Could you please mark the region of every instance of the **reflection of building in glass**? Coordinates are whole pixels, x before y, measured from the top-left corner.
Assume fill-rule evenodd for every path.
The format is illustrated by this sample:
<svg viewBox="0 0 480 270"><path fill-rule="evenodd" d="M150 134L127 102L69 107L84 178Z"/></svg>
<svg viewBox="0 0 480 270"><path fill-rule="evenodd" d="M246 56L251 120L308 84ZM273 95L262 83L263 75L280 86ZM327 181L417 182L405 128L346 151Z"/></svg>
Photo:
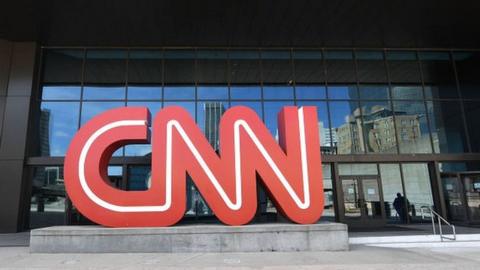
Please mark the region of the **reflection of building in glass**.
<svg viewBox="0 0 480 270"><path fill-rule="evenodd" d="M422 136L420 121L421 115L397 111L394 116L394 112L383 106L380 105L369 108L362 108L362 116L357 108L352 115L346 116L346 123L341 126L337 129L338 139L338 154L345 154L364 151L363 140L364 137L366 141L366 146L369 152L378 152L383 153L396 152L396 143L398 139L402 148L402 152L410 152L407 148L430 147L429 136ZM363 126L361 119L363 115ZM395 134L395 127L397 131Z"/></svg>
<svg viewBox="0 0 480 270"><path fill-rule="evenodd" d="M364 148L363 145L363 139L361 135L359 135L362 129L361 126L361 120L360 113L358 109L356 109L353 115L349 115L345 117L345 124L336 129L335 128L337 139L337 152L340 154L347 154L351 153L362 152Z"/></svg>
<svg viewBox="0 0 480 270"><path fill-rule="evenodd" d="M39 139L40 143L40 155L43 156L50 156L50 133L51 135L50 125L51 111L47 109L42 109L40 115Z"/></svg>
<svg viewBox="0 0 480 270"><path fill-rule="evenodd" d="M215 150L219 150L218 128L221 117L225 111L225 108L222 102L206 102L204 105L205 116L204 123L205 131L205 135L208 141Z"/></svg>
<svg viewBox="0 0 480 270"><path fill-rule="evenodd" d="M323 121L319 121L318 124L319 133L321 149L321 152L325 154L334 154L335 152L336 145L337 141L337 135L336 130L332 129L331 132L328 126L325 127Z"/></svg>

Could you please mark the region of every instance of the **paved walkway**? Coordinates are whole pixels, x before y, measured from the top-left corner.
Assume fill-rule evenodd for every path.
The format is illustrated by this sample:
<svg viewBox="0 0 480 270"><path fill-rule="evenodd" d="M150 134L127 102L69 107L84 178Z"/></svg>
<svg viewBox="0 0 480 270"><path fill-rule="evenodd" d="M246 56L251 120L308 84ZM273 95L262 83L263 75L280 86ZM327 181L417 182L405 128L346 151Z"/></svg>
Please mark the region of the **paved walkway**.
<svg viewBox="0 0 480 270"><path fill-rule="evenodd" d="M147 269L290 269L327 269L331 270L344 269L360 270L367 269L395 270L396 269L414 270L429 269L439 270L448 269L480 269L480 246L470 246L459 243L442 247L427 247L419 248L399 247L395 248L364 245L351 245L351 250L347 252L300 252L284 253L276 252L254 253L186 253L170 254L148 253L112 254L30 254L28 247L29 232L16 234L0 234L0 269ZM430 225L420 225L389 227L373 232L363 231L355 231L349 233L351 237L417 235L432 234ZM480 228L456 227L459 234L480 234Z"/></svg>
<svg viewBox="0 0 480 270"><path fill-rule="evenodd" d="M285 253L272 252L262 253L234 253L156 254L38 254L30 254L27 247L0 247L0 269L130 269L280 269L326 269L330 270L343 269L360 270L364 269L383 270L410 269L420 270L425 269L440 270L447 269L478 270L480 263L480 248L394 248L381 248L355 245L350 252L307 252Z"/></svg>

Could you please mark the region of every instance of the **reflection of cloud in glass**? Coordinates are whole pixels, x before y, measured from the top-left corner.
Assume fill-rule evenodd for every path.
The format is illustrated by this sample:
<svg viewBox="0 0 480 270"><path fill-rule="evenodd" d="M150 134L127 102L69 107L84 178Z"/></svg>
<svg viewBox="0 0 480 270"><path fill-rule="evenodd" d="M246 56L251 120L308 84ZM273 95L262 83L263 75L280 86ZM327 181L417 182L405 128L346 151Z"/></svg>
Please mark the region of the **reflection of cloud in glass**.
<svg viewBox="0 0 480 270"><path fill-rule="evenodd" d="M48 143L49 151L51 153L42 153L43 155L60 156L64 155L72 138L76 132L78 126L79 102L42 102L41 107L42 112L48 111L50 115L48 121L42 121L40 125L48 125L48 142L42 140L42 144ZM40 147L45 148L48 146L44 145Z"/></svg>

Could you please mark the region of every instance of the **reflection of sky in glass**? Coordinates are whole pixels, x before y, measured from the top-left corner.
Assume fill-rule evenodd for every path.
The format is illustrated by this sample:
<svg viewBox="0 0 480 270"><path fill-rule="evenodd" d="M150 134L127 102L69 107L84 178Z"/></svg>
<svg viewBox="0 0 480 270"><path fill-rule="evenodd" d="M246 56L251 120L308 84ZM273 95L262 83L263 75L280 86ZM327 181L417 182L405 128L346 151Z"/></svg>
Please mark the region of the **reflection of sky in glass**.
<svg viewBox="0 0 480 270"><path fill-rule="evenodd" d="M164 99L167 100L182 100L195 99L195 90L194 86L165 86L164 89Z"/></svg>
<svg viewBox="0 0 480 270"><path fill-rule="evenodd" d="M231 102L231 107L238 106L245 106L250 108L254 110L261 120L262 118L263 120L262 106L261 102L249 101L237 101L235 102Z"/></svg>
<svg viewBox="0 0 480 270"><path fill-rule="evenodd" d="M261 99L261 90L260 86L231 86L230 89L230 93L231 99L243 99L247 100L254 99Z"/></svg>
<svg viewBox="0 0 480 270"><path fill-rule="evenodd" d="M318 101L300 101L302 102L297 102L297 106L299 107L304 106L312 106L316 107L318 120L320 122L322 122L323 128L327 130L323 130L325 131L319 130L320 134L323 134L321 133L323 132L330 133L329 128L329 121L328 116L327 103L326 102ZM324 138L320 135L321 143L322 146L326 145L330 145L330 142L326 140L328 138Z"/></svg>
<svg viewBox="0 0 480 270"><path fill-rule="evenodd" d="M264 86L263 88L264 98L267 99L293 99L293 87L289 86Z"/></svg>
<svg viewBox="0 0 480 270"><path fill-rule="evenodd" d="M129 145L126 145L125 148L125 155L128 156L145 156L151 153L151 144L134 144Z"/></svg>
<svg viewBox="0 0 480 270"><path fill-rule="evenodd" d="M371 85L365 86L365 85L359 87L359 92L361 100L362 99L389 99L389 90L387 85L381 86L383 85Z"/></svg>
<svg viewBox="0 0 480 270"><path fill-rule="evenodd" d="M100 87L94 86L85 86L83 90L83 99L88 100L119 100L125 99L125 87L111 86L104 86Z"/></svg>
<svg viewBox="0 0 480 270"><path fill-rule="evenodd" d="M297 85L295 88L296 94L296 98L299 99L325 99L326 97L326 90L324 86L310 85Z"/></svg>
<svg viewBox="0 0 480 270"><path fill-rule="evenodd" d="M337 128L346 123L346 117L353 114L354 109L358 107L357 102L355 101L333 101L331 102L330 103L330 112L331 116L332 128Z"/></svg>
<svg viewBox="0 0 480 270"><path fill-rule="evenodd" d="M147 107L149 110L152 118L152 120L155 116L160 110L162 106L162 104L161 102L157 102L139 101L128 101L127 104L128 107Z"/></svg>
<svg viewBox="0 0 480 270"><path fill-rule="evenodd" d="M352 85L350 86L328 86L328 95L329 99L357 99L358 95L356 86Z"/></svg>
<svg viewBox="0 0 480 270"><path fill-rule="evenodd" d="M107 172L109 176L122 176L123 170L122 166L108 166Z"/></svg>
<svg viewBox="0 0 480 270"><path fill-rule="evenodd" d="M123 107L125 106L123 102L83 102L82 106L81 121L81 125L85 124L88 121L101 113L114 108ZM121 147L114 152L113 156L119 156L123 155L123 151Z"/></svg>
<svg viewBox="0 0 480 270"><path fill-rule="evenodd" d="M42 99L45 100L78 100L80 99L81 89L79 86L44 86L42 89Z"/></svg>
<svg viewBox="0 0 480 270"><path fill-rule="evenodd" d="M96 116L101 113L114 108L123 107L125 106L123 102L83 102L82 107L81 119L81 123L82 125L95 116Z"/></svg>
<svg viewBox="0 0 480 270"><path fill-rule="evenodd" d="M162 90L161 86L130 86L129 84L128 89L128 99L142 100L157 99L157 100L162 98Z"/></svg>
<svg viewBox="0 0 480 270"><path fill-rule="evenodd" d="M277 133L277 120L278 114L283 107L286 106L293 106L293 102L291 101L276 101L274 102L265 102L264 105L265 119L265 123L272 135L276 137Z"/></svg>
<svg viewBox="0 0 480 270"><path fill-rule="evenodd" d="M178 106L182 107L188 111L193 119L195 119L195 102L164 102L164 108L171 106Z"/></svg>
<svg viewBox="0 0 480 270"><path fill-rule="evenodd" d="M128 156L144 156L150 153L151 153L151 145L149 144L137 144L133 145L129 145L125 146L125 155ZM149 110L151 114L151 118L153 122L153 120L155 116L160 110L162 105L161 102L156 102L136 101L132 101L134 102L129 102L128 101L127 106L134 106L147 107Z"/></svg>
<svg viewBox="0 0 480 270"><path fill-rule="evenodd" d="M64 156L71 140L77 130L78 125L79 103L77 102L42 102L41 107L41 111L49 111L50 115L48 124L49 136L50 156Z"/></svg>
<svg viewBox="0 0 480 270"><path fill-rule="evenodd" d="M228 99L228 88L223 86L199 86L197 89L198 99L211 100L221 100Z"/></svg>

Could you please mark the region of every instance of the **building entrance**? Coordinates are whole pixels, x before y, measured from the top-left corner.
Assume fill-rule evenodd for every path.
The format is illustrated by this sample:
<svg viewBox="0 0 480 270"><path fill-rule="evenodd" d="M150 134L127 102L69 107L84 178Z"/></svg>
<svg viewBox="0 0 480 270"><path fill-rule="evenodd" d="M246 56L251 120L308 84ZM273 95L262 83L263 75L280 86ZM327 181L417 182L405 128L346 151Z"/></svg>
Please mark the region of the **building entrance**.
<svg viewBox="0 0 480 270"><path fill-rule="evenodd" d="M449 220L462 222L480 224L480 172L471 172L465 173L461 172L459 173L442 173L442 180L447 210L448 218Z"/></svg>
<svg viewBox="0 0 480 270"><path fill-rule="evenodd" d="M378 175L355 175L353 176L341 176L340 179L343 204L341 216L344 222L352 226L358 226L381 225L386 223L385 216L385 206L382 193L380 179Z"/></svg>

